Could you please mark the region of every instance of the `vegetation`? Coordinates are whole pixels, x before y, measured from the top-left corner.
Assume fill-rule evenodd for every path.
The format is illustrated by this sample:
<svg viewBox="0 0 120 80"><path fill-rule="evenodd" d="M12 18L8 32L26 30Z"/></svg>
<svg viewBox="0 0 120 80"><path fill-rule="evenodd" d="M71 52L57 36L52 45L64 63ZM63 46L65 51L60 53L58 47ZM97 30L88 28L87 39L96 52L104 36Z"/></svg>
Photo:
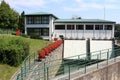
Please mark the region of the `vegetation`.
<svg viewBox="0 0 120 80"><path fill-rule="evenodd" d="M13 74L20 68L20 66L16 67L5 64L0 64L0 80L9 80ZM44 47L50 43L48 41L45 41L45 40L38 40L38 39L29 39L29 38L24 38L22 37L23 40L27 42L29 42L30 47L29 47L30 49L29 49L30 54L32 54L33 52L36 52L36 55L37 55L37 50L43 47ZM6 39L6 37L9 38L8 40L10 41L10 37L12 39L12 38L17 38L13 36L8 36L6 35L6 36L0 36L0 37L2 37L3 39ZM18 38L18 37L17 37ZM21 37L20 37L21 38Z"/></svg>
<svg viewBox="0 0 120 80"><path fill-rule="evenodd" d="M26 40L20 37L1 37L0 35L0 43L1 41L0 46L0 63L3 63L8 64L12 66L19 66L22 62L29 54L29 43L25 41Z"/></svg>
<svg viewBox="0 0 120 80"><path fill-rule="evenodd" d="M23 34L25 31L25 12L23 11L20 16L19 19L19 28Z"/></svg>
<svg viewBox="0 0 120 80"><path fill-rule="evenodd" d="M115 27L115 37L116 37L120 39L120 24L116 24Z"/></svg>
<svg viewBox="0 0 120 80"><path fill-rule="evenodd" d="M0 9L0 28L12 28L17 29L18 27L18 18L19 14L17 12L10 8L9 4L8 4L3 0L2 2L1 0Z"/></svg>

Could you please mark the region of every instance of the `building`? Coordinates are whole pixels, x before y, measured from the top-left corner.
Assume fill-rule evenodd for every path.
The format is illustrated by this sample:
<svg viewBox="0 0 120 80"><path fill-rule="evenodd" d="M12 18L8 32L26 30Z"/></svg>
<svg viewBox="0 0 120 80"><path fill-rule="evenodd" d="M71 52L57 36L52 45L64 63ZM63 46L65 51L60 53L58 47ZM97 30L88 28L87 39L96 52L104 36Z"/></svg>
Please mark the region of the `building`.
<svg viewBox="0 0 120 80"><path fill-rule="evenodd" d="M58 18L54 15L49 13L41 12L40 13L26 14L25 17L25 33L30 36L35 35L42 37L44 38L42 39L47 39L51 40L55 38L60 38L62 36L66 39L84 39L88 38L95 39L113 39L114 37L114 32L115 22L106 20L94 19L60 19Z"/></svg>

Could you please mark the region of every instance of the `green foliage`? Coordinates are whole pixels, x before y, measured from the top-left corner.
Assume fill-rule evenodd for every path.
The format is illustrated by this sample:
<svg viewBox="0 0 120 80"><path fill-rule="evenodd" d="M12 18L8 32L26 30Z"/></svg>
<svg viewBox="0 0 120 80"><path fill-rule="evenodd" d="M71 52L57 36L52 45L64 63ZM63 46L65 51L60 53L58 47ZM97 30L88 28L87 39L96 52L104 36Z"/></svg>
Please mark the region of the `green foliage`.
<svg viewBox="0 0 120 80"><path fill-rule="evenodd" d="M120 38L120 24L116 24L115 27L115 37Z"/></svg>
<svg viewBox="0 0 120 80"><path fill-rule="evenodd" d="M10 8L10 6L4 1L2 1L0 5L0 27L5 28L12 28L17 29L18 27L18 18L19 14L17 12Z"/></svg>
<svg viewBox="0 0 120 80"><path fill-rule="evenodd" d="M2 36L1 38L0 36L0 43L1 41L0 46L0 62L3 63L8 64L12 66L19 66L22 62L29 54L29 43L24 40L23 38L17 37L6 37Z"/></svg>
<svg viewBox="0 0 120 80"><path fill-rule="evenodd" d="M44 39L40 36L38 35L31 35L30 38L33 39L42 39L40 40Z"/></svg>
<svg viewBox="0 0 120 80"><path fill-rule="evenodd" d="M23 34L25 31L25 12L23 11L20 16L19 19L19 28Z"/></svg>

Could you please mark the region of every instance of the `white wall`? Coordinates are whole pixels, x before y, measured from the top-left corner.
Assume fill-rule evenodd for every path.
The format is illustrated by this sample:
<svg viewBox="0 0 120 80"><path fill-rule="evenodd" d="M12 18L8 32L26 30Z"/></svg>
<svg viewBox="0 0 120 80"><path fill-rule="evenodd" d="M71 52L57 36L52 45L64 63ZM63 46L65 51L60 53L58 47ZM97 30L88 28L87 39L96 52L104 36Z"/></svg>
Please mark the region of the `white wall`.
<svg viewBox="0 0 120 80"><path fill-rule="evenodd" d="M72 56L80 55L81 54L86 54L86 41L84 40L64 40L64 58L66 58ZM74 57L74 58L75 58L76 57Z"/></svg>
<svg viewBox="0 0 120 80"><path fill-rule="evenodd" d="M69 38L75 39L78 38L78 39L82 39L84 37L86 40L88 38L92 39L92 38L95 38L95 39L111 39L111 38L114 38L112 37L112 30L106 30L106 31L105 30L94 30L94 31L93 30L54 30L54 35L56 35L56 37L58 37L59 38L59 35L63 35L65 37L69 39ZM55 37L55 36L54 37Z"/></svg>
<svg viewBox="0 0 120 80"><path fill-rule="evenodd" d="M107 59L107 53L109 48L109 58L112 57L111 51L112 51L113 46L112 45L112 41L98 40L91 40L90 43L90 51L95 53L90 54L92 55L96 55L96 56L92 57L92 59L98 58L96 57L98 56L95 54L100 54L99 50L100 51L100 50L104 50L102 51L101 52L103 54L99 55L99 58L103 59ZM95 52L96 51L97 51L99 52ZM110 50L110 48L111 48L111 49Z"/></svg>
<svg viewBox="0 0 120 80"><path fill-rule="evenodd" d="M84 54L84 56L79 56L81 57L85 57L86 55L87 49L85 48L87 48L86 44L87 46L86 41L87 40L64 40L64 58L67 58L72 56L76 56L77 57L72 57L72 59L78 59L78 58L77 54L78 55ZM100 50L104 50L102 51L101 52L103 54L99 55L99 58L103 59L107 59L107 55L108 49L109 49L109 58L112 57L111 51L112 51L113 46L112 45L112 41L108 41L107 39L107 41L103 40L91 40L90 43L90 52L92 52L94 53L91 53L91 57L92 55L91 59L97 59L97 54L101 54L100 53ZM111 48L110 50L109 48ZM99 52L96 52L97 51ZM94 55L96 56L93 56Z"/></svg>

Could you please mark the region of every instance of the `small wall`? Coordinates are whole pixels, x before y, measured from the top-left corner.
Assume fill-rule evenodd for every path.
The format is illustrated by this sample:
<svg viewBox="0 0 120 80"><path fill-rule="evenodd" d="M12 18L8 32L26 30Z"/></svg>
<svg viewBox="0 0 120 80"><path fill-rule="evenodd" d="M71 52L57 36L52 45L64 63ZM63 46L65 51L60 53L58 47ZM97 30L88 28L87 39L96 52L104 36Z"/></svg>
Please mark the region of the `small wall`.
<svg viewBox="0 0 120 80"><path fill-rule="evenodd" d="M86 52L86 40L64 40L64 58L65 58L78 55L83 54L87 53Z"/></svg>
<svg viewBox="0 0 120 80"><path fill-rule="evenodd" d="M87 51L89 47L87 45L87 40L64 40L64 58L67 58L73 56L84 54L84 58L86 55ZM109 58L112 57L112 53L111 55L112 52L113 44L112 40L90 40L90 52L94 52L96 53L94 53L90 54L92 55L96 55L96 56L92 58L95 59L97 58L97 55L95 54L101 54L100 53L100 52L95 52L96 51L105 50L101 52L101 53L103 53L105 53L100 55L102 56L99 57L104 57L100 59L107 59L107 55L107 53L105 52L109 52ZM111 48L111 50L110 51L106 50L103 49L107 49ZM78 59L77 56L76 59ZM76 57L72 58L73 59ZM106 54L106 55L105 55L103 54Z"/></svg>
<svg viewBox="0 0 120 80"><path fill-rule="evenodd" d="M89 73L82 75L77 78L73 79L76 80L120 80L120 62L115 62L117 63L114 63L110 65L97 70L95 70Z"/></svg>

